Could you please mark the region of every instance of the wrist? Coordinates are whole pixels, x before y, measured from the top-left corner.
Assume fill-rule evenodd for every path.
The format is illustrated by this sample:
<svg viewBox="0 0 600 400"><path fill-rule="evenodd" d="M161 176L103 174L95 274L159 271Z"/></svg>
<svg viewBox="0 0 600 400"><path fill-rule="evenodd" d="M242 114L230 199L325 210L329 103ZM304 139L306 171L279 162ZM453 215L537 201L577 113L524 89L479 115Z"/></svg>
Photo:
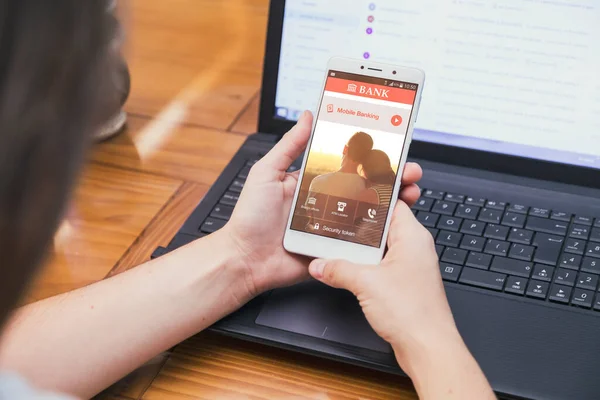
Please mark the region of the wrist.
<svg viewBox="0 0 600 400"><path fill-rule="evenodd" d="M444 326L438 326L434 328L415 331L413 335L406 337L399 338L391 342L397 361L404 372L414 380L418 377L427 376L426 372L433 365L440 362L446 354L460 354L466 351L466 347L460 334L454 324L448 324Z"/></svg>
<svg viewBox="0 0 600 400"><path fill-rule="evenodd" d="M253 297L253 288L248 278L246 261L240 255L227 232L223 230L218 231L176 251L165 260L171 264L174 271L179 271L174 278L185 285L181 293L191 298L204 297L206 293L211 293L221 306L225 307L228 313L233 311L245 304Z"/></svg>

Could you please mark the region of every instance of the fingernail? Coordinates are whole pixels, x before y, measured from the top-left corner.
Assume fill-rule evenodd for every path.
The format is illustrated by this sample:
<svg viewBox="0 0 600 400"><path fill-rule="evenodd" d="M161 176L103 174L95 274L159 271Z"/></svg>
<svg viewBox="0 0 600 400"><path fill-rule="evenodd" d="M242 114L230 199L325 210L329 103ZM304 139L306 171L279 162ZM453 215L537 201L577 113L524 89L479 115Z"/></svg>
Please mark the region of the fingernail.
<svg viewBox="0 0 600 400"><path fill-rule="evenodd" d="M310 265L309 270L312 276L317 279L321 279L323 277L324 269L326 265L326 261L319 259L313 261Z"/></svg>

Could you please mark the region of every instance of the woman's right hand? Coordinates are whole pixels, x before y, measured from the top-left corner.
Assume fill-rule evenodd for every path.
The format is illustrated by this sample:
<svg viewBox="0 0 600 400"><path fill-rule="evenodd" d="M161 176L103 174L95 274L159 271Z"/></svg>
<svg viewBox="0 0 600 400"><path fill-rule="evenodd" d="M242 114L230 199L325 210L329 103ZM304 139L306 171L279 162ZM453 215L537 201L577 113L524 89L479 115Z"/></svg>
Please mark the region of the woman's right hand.
<svg viewBox="0 0 600 400"><path fill-rule="evenodd" d="M406 204L399 200L395 209L388 239L389 251L379 266L358 265L345 261L314 260L310 266L310 273L316 279L330 286L351 291L358 299L368 321L376 332L393 347L400 366L413 380L421 397L452 398L457 395L477 394L478 398L494 398L486 379L467 349L456 327L446 296L439 268L439 263L432 236L416 219ZM453 380L448 369L455 371L462 369L466 373ZM455 394L446 397L448 390ZM432 379L437 382L432 386Z"/></svg>

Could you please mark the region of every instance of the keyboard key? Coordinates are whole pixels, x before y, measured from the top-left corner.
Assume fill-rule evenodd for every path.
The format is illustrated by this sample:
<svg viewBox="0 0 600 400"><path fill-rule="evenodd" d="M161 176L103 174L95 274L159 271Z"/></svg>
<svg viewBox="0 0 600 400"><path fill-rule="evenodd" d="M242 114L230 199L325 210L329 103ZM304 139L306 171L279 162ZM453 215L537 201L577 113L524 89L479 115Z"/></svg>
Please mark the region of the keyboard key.
<svg viewBox="0 0 600 400"><path fill-rule="evenodd" d="M569 302L572 290L572 288L561 285L553 285L550 292L549 300L560 303L568 304Z"/></svg>
<svg viewBox="0 0 600 400"><path fill-rule="evenodd" d="M456 210L457 204L455 203L437 200L432 208L432 212L444 215L452 216Z"/></svg>
<svg viewBox="0 0 600 400"><path fill-rule="evenodd" d="M437 228L442 229L444 229L450 231L458 232L461 224L462 223L462 219L453 217L445 216L441 216L437 225Z"/></svg>
<svg viewBox="0 0 600 400"><path fill-rule="evenodd" d="M237 203L239 199L239 194L232 192L226 192L223 196L220 201L221 204L223 204L231 206L235 206Z"/></svg>
<svg viewBox="0 0 600 400"><path fill-rule="evenodd" d="M562 212L558 211L553 211L550 217L552 219L566 222L570 222L571 220L571 216L573 216L569 213Z"/></svg>
<svg viewBox="0 0 600 400"><path fill-rule="evenodd" d="M593 274L584 272L579 273L576 284L576 287L595 291L598 285L598 281L599 279L598 275Z"/></svg>
<svg viewBox="0 0 600 400"><path fill-rule="evenodd" d="M512 204L508 207L507 211L512 213L523 214L527 214L529 210L529 207L527 206L516 204Z"/></svg>
<svg viewBox="0 0 600 400"><path fill-rule="evenodd" d="M436 243L441 245L453 247L458 248L463 235L459 233L450 232L446 231L440 231L436 239Z"/></svg>
<svg viewBox="0 0 600 400"><path fill-rule="evenodd" d="M444 263L440 263L440 268L441 274L443 279L448 281L457 282L458 278L459 278L462 267L457 265Z"/></svg>
<svg viewBox="0 0 600 400"><path fill-rule="evenodd" d="M486 208L496 210L504 211L507 205L507 203L505 202L500 202L491 200L486 203Z"/></svg>
<svg viewBox="0 0 600 400"><path fill-rule="evenodd" d="M593 218L588 216L586 216L576 215L573 221L574 223L592 227L593 222Z"/></svg>
<svg viewBox="0 0 600 400"><path fill-rule="evenodd" d="M600 242L600 229L598 228L592 228L591 233L589 239L590 241L599 242Z"/></svg>
<svg viewBox="0 0 600 400"><path fill-rule="evenodd" d="M553 220L535 217L529 217L526 224L526 228L530 230L546 233L560 235L564 236L567 233L568 223L560 221Z"/></svg>
<svg viewBox="0 0 600 400"><path fill-rule="evenodd" d="M232 214L234 210L234 208L230 206L219 204L214 208L214 209L211 214L211 217L228 220L230 219Z"/></svg>
<svg viewBox="0 0 600 400"><path fill-rule="evenodd" d="M529 278L534 264L512 259L503 257L494 257L490 269L491 271L498 272L521 277Z"/></svg>
<svg viewBox="0 0 600 400"><path fill-rule="evenodd" d="M241 193L242 189L243 190L245 182L245 180L239 179L235 179L232 183L229 189L229 190L237 193Z"/></svg>
<svg viewBox="0 0 600 400"><path fill-rule="evenodd" d="M435 245L436 252L439 258L441 257L445 248L444 247L444 246L439 245Z"/></svg>
<svg viewBox="0 0 600 400"><path fill-rule="evenodd" d="M526 220L526 216L522 214L519 214L511 212L506 212L502 221L502 225L518 228L523 228L525 224Z"/></svg>
<svg viewBox="0 0 600 400"><path fill-rule="evenodd" d="M238 178L243 179L247 179L249 175L251 168L250 166L245 166L240 172L238 175Z"/></svg>
<svg viewBox="0 0 600 400"><path fill-rule="evenodd" d="M562 237L550 235L543 233L537 233L532 244L537 248L534 257L534 262L539 263L548 264L553 266L557 264L560 253L565 239Z"/></svg>
<svg viewBox="0 0 600 400"><path fill-rule="evenodd" d="M534 265L534 270L532 276L533 279L549 282L550 282L554 273L555 268L538 264Z"/></svg>
<svg viewBox="0 0 600 400"><path fill-rule="evenodd" d="M584 253L586 242L581 240L570 238L566 240L565 247L564 251L570 253L576 254L583 255Z"/></svg>
<svg viewBox="0 0 600 400"><path fill-rule="evenodd" d="M482 198L467 197L465 201L465 204L479 207L484 207L486 202L486 199Z"/></svg>
<svg viewBox="0 0 600 400"><path fill-rule="evenodd" d="M480 221L492 223L496 224L500 223L501 218L503 214L500 210L496 210L487 208L483 208L485 209L482 209L478 219Z"/></svg>
<svg viewBox="0 0 600 400"><path fill-rule="evenodd" d="M461 204L457 207L456 213L455 211L455 216L467 219L472 219L472 220L476 219L478 214L479 214L480 208L480 207Z"/></svg>
<svg viewBox="0 0 600 400"><path fill-rule="evenodd" d="M484 231L487 224L477 221L466 221L463 225L460 231L461 232L467 234L475 235L478 236L482 236Z"/></svg>
<svg viewBox="0 0 600 400"><path fill-rule="evenodd" d="M226 225L227 221L213 218L208 218L201 227L200 230L201 232L211 234L209 233L213 233L222 228Z"/></svg>
<svg viewBox="0 0 600 400"><path fill-rule="evenodd" d="M594 258L584 257L582 263L581 267L581 271L586 272L597 274L600 274L600 260L592 259Z"/></svg>
<svg viewBox="0 0 600 400"><path fill-rule="evenodd" d="M503 289L507 276L503 274L471 268L464 268L459 280L460 283L485 288L500 291Z"/></svg>
<svg viewBox="0 0 600 400"><path fill-rule="evenodd" d="M428 189L423 192L423 196L429 198L435 199L437 200L441 200L444 198L445 192L441 191L434 191Z"/></svg>
<svg viewBox="0 0 600 400"><path fill-rule="evenodd" d="M488 239L484 252L489 254L501 256L506 256L508 252L510 244L507 242L492 239Z"/></svg>
<svg viewBox="0 0 600 400"><path fill-rule="evenodd" d="M509 276L507 280L505 292L510 293L521 295L525 295L525 289L528 283L528 279L524 279L519 277Z"/></svg>
<svg viewBox="0 0 600 400"><path fill-rule="evenodd" d="M484 237L494 239L502 240L506 240L507 237L509 232L509 228L504 226L493 224L489 224L486 229L484 233Z"/></svg>
<svg viewBox="0 0 600 400"><path fill-rule="evenodd" d="M600 218L596 218L595 220L594 227L596 227L600 228Z"/></svg>
<svg viewBox="0 0 600 400"><path fill-rule="evenodd" d="M592 257L596 258L600 258L600 244L596 243L588 243L587 247L586 248L586 255Z"/></svg>
<svg viewBox="0 0 600 400"><path fill-rule="evenodd" d="M530 216L534 216L544 218L549 218L550 212L550 210L542 208L532 208L529 213Z"/></svg>
<svg viewBox="0 0 600 400"><path fill-rule="evenodd" d="M423 211L419 211L416 216L418 221L423 225L427 227L435 228L439 219L439 215Z"/></svg>
<svg viewBox="0 0 600 400"><path fill-rule="evenodd" d="M595 301L594 304L594 310L596 311L600 311L600 296L597 296Z"/></svg>
<svg viewBox="0 0 600 400"><path fill-rule="evenodd" d="M576 278L576 272L560 268L558 268L554 279L554 283L562 284L565 285L570 286L574 286Z"/></svg>
<svg viewBox="0 0 600 400"><path fill-rule="evenodd" d="M150 258L152 260L153 260L162 256L168 254L168 250L166 248L162 247L158 247L152 254Z"/></svg>
<svg viewBox="0 0 600 400"><path fill-rule="evenodd" d="M534 251L534 247L524 245L520 244L512 244L510 248L509 255L510 258L513 258L526 261L531 261L533 257Z"/></svg>
<svg viewBox="0 0 600 400"><path fill-rule="evenodd" d="M485 245L485 239L481 237L473 236L469 235L465 235L460 245L460 249L470 250L478 252L482 252Z"/></svg>
<svg viewBox="0 0 600 400"><path fill-rule="evenodd" d="M545 282L539 281L535 281L531 280L529 284L526 293L527 296L545 300L548 294L549 284Z"/></svg>
<svg viewBox="0 0 600 400"><path fill-rule="evenodd" d="M464 264L468 253L464 250L453 248L446 248L442 256L441 260L445 262L462 265Z"/></svg>
<svg viewBox="0 0 600 400"><path fill-rule="evenodd" d="M508 239L508 240L512 242L517 243L528 245L531 244L533 237L533 232L522 229L517 228L513 228L510 232Z"/></svg>
<svg viewBox="0 0 600 400"><path fill-rule="evenodd" d="M474 252L470 252L465 265L471 267L481 269L489 269L493 257L491 255L480 253Z"/></svg>
<svg viewBox="0 0 600 400"><path fill-rule="evenodd" d="M583 240L587 240L589 236L590 228L587 227L582 225L578 225L574 224L571 228L571 230L568 237L583 239Z"/></svg>
<svg viewBox="0 0 600 400"><path fill-rule="evenodd" d="M439 232L439 230L438 229L432 228L427 227L426 229L429 231L434 239L434 241L437 236Z"/></svg>
<svg viewBox="0 0 600 400"><path fill-rule="evenodd" d="M580 270L579 269L581 262L581 256L572 254L563 254L560 259L559 264L559 266L564 268L576 270Z"/></svg>
<svg viewBox="0 0 600 400"><path fill-rule="evenodd" d="M592 301L594 293L592 291L576 288L573 293L573 296L570 304L586 308L591 308L592 304Z"/></svg>
<svg viewBox="0 0 600 400"><path fill-rule="evenodd" d="M447 201L459 203L463 203L465 199L465 197L464 195L448 193L447 195L446 193L445 200Z"/></svg>
<svg viewBox="0 0 600 400"><path fill-rule="evenodd" d="M430 198L421 197L413 207L413 209L427 212L430 211L433 205L435 200Z"/></svg>

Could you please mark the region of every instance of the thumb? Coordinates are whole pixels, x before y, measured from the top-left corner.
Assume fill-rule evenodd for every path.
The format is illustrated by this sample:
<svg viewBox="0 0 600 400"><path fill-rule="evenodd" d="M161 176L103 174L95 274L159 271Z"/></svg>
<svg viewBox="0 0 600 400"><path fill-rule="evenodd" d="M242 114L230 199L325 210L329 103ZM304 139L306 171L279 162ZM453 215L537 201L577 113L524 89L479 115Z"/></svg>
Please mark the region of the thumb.
<svg viewBox="0 0 600 400"><path fill-rule="evenodd" d="M302 153L306 148L310 137L313 121L312 113L306 111L301 117L295 127L285 135L282 138L277 144L257 165L264 169L262 173L268 175L284 173L290 166Z"/></svg>
<svg viewBox="0 0 600 400"><path fill-rule="evenodd" d="M345 289L354 292L358 290L357 286L359 282L358 277L359 273L362 269L368 267L341 260L329 260L317 259L310 264L309 271L312 277L334 288L341 289Z"/></svg>

